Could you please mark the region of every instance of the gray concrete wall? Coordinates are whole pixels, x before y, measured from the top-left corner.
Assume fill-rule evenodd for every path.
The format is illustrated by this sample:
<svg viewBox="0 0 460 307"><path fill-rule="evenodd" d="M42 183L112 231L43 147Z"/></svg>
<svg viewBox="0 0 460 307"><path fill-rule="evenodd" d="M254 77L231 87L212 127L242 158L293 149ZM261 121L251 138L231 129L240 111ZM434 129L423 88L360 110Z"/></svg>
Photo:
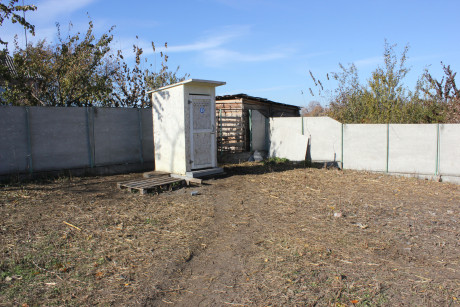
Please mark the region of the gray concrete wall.
<svg viewBox="0 0 460 307"><path fill-rule="evenodd" d="M96 165L118 164L125 163L134 163L141 161L140 142L140 137L139 114L137 109L105 108L96 108L94 114L94 126L95 160Z"/></svg>
<svg viewBox="0 0 460 307"><path fill-rule="evenodd" d="M76 168L89 166L88 135L86 127L86 108L66 108L44 107L30 107L30 128L33 168L34 171L56 170L66 168Z"/></svg>
<svg viewBox="0 0 460 307"><path fill-rule="evenodd" d="M293 161L300 161L305 160L308 141L310 138L310 154L312 161L317 162L341 161L341 130L342 124L328 117L297 117L295 118L270 118L270 135L269 139L270 149L270 156L286 158Z"/></svg>
<svg viewBox="0 0 460 307"><path fill-rule="evenodd" d="M344 168L350 169L376 171L386 171L387 141L387 125L374 125L346 124L343 129L344 134L343 139L343 146L344 150L343 161Z"/></svg>
<svg viewBox="0 0 460 307"><path fill-rule="evenodd" d="M345 169L363 170L413 176L433 179L441 177L443 181L460 183L460 130L460 124L392 124L388 125L352 124L342 124L329 118L314 117L305 117L302 122L297 118L270 118L270 157L288 158L293 161L305 160L306 143L309 137L311 142L310 149L312 162L342 162ZM341 151L343 145L343 161Z"/></svg>
<svg viewBox="0 0 460 307"><path fill-rule="evenodd" d="M89 169L110 165L130 164L135 165L151 165L154 160L152 109L69 108L39 107L22 107L0 106L0 175L31 173L45 171L56 171L64 169ZM308 138L311 142L311 157L313 161L342 161L341 147L343 146L343 168L364 170L402 174L408 174L421 177L434 178L441 175L443 181L460 182L460 124L424 125L343 125L343 145L342 143L342 124L329 118L269 118L269 153L271 157L287 158L293 161L303 161L306 156Z"/></svg>
<svg viewBox="0 0 460 307"><path fill-rule="evenodd" d="M302 117L299 119L303 120L303 134L310 139L310 153L312 161L341 161L341 130L342 124L339 122L329 117ZM302 122L297 123L298 119L294 121L294 125L302 129Z"/></svg>
<svg viewBox="0 0 460 307"><path fill-rule="evenodd" d="M27 116L25 108L18 107L0 106L0 174L17 173L22 173L28 171L29 159L27 132Z"/></svg>
<svg viewBox="0 0 460 307"><path fill-rule="evenodd" d="M267 151L266 132L267 118L258 111L256 110L251 110L251 119L252 129L251 131L252 135L251 139L252 143L251 147L252 151Z"/></svg>
<svg viewBox="0 0 460 307"><path fill-rule="evenodd" d="M152 109L140 109L141 113L142 133L142 144L143 162L154 162L154 139L153 124Z"/></svg>
<svg viewBox="0 0 460 307"><path fill-rule="evenodd" d="M272 157L286 158L292 161L300 161L305 160L308 141L308 137L306 135L302 135L301 130L301 118L278 117L276 118L270 118L270 136L269 156Z"/></svg>
<svg viewBox="0 0 460 307"><path fill-rule="evenodd" d="M415 173L427 175L430 174L435 174L436 170L437 140L437 124L400 124L396 125L392 124L389 127L389 166L388 171L392 173Z"/></svg>
<svg viewBox="0 0 460 307"><path fill-rule="evenodd" d="M443 124L439 126L439 167L438 171L445 176L459 176L460 174L460 124Z"/></svg>
<svg viewBox="0 0 460 307"><path fill-rule="evenodd" d="M23 107L1 106L0 111L0 175L31 173L49 171L57 171L65 169L82 169L121 164L151 165L154 160L152 109L78 108L36 107Z"/></svg>

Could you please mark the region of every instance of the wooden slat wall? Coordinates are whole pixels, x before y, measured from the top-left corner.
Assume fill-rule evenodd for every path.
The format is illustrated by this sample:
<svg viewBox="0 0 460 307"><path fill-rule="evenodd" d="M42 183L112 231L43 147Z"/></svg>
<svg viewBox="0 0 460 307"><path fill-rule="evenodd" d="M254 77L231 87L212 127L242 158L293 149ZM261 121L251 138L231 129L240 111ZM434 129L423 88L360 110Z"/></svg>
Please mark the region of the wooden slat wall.
<svg viewBox="0 0 460 307"><path fill-rule="evenodd" d="M243 109L241 99L236 100L231 100L223 102L216 102L216 118L217 122L216 126L218 127L217 132L217 142L218 152L242 152L247 151L249 140L247 139L248 119L248 111Z"/></svg>
<svg viewBox="0 0 460 307"><path fill-rule="evenodd" d="M296 117L300 115L297 107L277 104L273 104L245 98L232 99L216 101L216 116L217 138L218 152L245 152L250 150L249 123L249 110L257 110L267 117Z"/></svg>

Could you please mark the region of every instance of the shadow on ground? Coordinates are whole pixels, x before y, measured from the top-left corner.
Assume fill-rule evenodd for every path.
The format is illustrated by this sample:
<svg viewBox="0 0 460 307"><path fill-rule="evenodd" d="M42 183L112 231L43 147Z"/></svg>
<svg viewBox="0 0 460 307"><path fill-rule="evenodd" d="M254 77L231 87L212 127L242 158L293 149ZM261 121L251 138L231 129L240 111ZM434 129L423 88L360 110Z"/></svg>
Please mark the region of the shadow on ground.
<svg viewBox="0 0 460 307"><path fill-rule="evenodd" d="M317 168L315 169L330 168L339 168L336 162L314 163L306 161L296 162L271 162L264 161L260 162L247 162L239 164L223 165L226 174L225 177L237 175L262 174L273 172L282 172L296 169Z"/></svg>

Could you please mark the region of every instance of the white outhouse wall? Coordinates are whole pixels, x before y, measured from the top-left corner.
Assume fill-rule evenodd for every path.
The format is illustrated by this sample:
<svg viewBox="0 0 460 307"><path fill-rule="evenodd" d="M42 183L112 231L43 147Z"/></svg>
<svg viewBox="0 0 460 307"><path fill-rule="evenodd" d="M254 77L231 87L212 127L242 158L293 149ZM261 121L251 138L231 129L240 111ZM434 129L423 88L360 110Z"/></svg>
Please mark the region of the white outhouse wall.
<svg viewBox="0 0 460 307"><path fill-rule="evenodd" d="M184 102L184 86L176 86L152 94L154 137L155 161L155 170L169 172L180 174L185 174L187 170L186 167L187 152L186 147L186 132L185 125L188 124L184 121L186 109Z"/></svg>

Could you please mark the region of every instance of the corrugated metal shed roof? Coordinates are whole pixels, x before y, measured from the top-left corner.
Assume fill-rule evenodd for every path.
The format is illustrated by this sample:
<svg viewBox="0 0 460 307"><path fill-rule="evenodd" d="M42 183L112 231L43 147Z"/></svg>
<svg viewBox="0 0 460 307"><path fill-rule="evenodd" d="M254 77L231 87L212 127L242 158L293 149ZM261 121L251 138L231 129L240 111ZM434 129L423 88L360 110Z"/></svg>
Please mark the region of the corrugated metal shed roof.
<svg viewBox="0 0 460 307"><path fill-rule="evenodd" d="M241 99L247 99L269 104L283 106L300 109L300 107L298 106L281 103L272 101L265 98L258 97L252 96L245 94L241 93L239 94L216 96L216 102L220 100Z"/></svg>

